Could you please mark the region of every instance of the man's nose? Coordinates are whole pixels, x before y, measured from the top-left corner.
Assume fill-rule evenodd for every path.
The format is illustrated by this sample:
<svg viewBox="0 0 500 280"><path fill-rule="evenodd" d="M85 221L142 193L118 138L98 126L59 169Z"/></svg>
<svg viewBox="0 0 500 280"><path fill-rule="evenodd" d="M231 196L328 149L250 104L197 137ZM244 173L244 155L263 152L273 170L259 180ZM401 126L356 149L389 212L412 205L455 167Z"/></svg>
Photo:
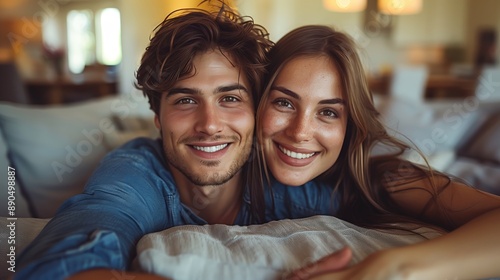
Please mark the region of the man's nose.
<svg viewBox="0 0 500 280"><path fill-rule="evenodd" d="M213 135L222 131L223 129L223 122L222 117L217 106L209 104L205 104L199 108L195 129L198 132L203 133L209 135Z"/></svg>
<svg viewBox="0 0 500 280"><path fill-rule="evenodd" d="M297 114L290 123L286 131L287 135L297 143L310 141L313 137L315 129L314 117L304 113L300 114Z"/></svg>

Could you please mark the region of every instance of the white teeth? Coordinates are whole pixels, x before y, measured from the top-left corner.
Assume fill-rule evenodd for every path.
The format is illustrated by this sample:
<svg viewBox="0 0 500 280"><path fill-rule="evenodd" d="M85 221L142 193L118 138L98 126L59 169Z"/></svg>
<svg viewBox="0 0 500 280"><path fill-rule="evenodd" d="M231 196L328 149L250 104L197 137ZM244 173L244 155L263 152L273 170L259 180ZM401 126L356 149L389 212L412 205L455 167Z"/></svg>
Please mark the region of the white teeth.
<svg viewBox="0 0 500 280"><path fill-rule="evenodd" d="M229 145L227 144L220 144L222 145L212 146L193 146L195 149L201 151L209 153L213 153L223 149Z"/></svg>
<svg viewBox="0 0 500 280"><path fill-rule="evenodd" d="M315 153L306 153L308 154L294 152L286 149L281 146L279 146L279 148L283 153L292 158L299 159L304 159L312 157Z"/></svg>

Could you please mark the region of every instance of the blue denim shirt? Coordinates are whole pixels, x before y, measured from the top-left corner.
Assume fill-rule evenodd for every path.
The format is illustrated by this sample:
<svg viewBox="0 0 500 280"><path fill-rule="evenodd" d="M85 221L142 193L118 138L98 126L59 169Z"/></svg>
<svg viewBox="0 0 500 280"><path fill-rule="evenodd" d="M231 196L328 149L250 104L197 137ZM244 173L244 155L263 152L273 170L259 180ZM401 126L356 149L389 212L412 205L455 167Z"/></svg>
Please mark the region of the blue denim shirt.
<svg viewBox="0 0 500 280"><path fill-rule="evenodd" d="M39 235L24 251L18 259L18 271L13 279L63 279L78 272L93 268L107 268L121 270L126 270L135 254L135 245L143 235L181 225L203 225L207 223L182 203L173 179L166 166L161 141L139 137L107 155L93 174L82 193L67 200ZM316 215L333 215L335 210L330 187L312 182L300 187L288 187L273 181L272 188L272 196L266 191L266 221L289 218L301 218ZM235 225L247 225L251 223L249 195L245 193L241 208L235 221Z"/></svg>

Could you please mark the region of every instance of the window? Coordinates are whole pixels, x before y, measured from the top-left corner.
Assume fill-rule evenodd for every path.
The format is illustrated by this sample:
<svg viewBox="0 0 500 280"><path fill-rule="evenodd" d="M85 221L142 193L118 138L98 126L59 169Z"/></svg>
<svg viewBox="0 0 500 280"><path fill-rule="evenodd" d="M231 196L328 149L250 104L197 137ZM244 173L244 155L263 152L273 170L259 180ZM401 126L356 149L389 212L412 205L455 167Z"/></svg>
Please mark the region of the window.
<svg viewBox="0 0 500 280"><path fill-rule="evenodd" d="M68 46L68 60L69 68L72 73L81 73L86 65L98 64L109 65L116 65L120 63L122 54L121 49L121 41L120 14L117 8L107 8L98 11L94 14L91 10L73 10L68 13L67 18Z"/></svg>
<svg viewBox="0 0 500 280"><path fill-rule="evenodd" d="M68 58L69 68L72 73L81 73L86 65L95 63L95 45L92 21L93 15L90 10L73 10L68 13L67 20L68 44Z"/></svg>
<svg viewBox="0 0 500 280"><path fill-rule="evenodd" d="M116 65L120 63L122 55L121 46L120 13L116 8L107 8L99 12L96 19L97 45L97 60L100 64L109 65Z"/></svg>

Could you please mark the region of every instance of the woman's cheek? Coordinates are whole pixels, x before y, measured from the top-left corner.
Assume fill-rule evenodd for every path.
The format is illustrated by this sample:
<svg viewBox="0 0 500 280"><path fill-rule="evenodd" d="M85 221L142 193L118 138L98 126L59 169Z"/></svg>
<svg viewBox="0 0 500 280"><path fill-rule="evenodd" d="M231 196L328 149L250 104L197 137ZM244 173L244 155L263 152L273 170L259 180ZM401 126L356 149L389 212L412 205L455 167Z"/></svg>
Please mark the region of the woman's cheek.
<svg viewBox="0 0 500 280"><path fill-rule="evenodd" d="M270 136L284 129L288 125L289 121L287 117L283 114L282 113L274 112L267 110L269 111L265 111L264 110L265 114L262 120L262 124L263 132L264 136Z"/></svg>

